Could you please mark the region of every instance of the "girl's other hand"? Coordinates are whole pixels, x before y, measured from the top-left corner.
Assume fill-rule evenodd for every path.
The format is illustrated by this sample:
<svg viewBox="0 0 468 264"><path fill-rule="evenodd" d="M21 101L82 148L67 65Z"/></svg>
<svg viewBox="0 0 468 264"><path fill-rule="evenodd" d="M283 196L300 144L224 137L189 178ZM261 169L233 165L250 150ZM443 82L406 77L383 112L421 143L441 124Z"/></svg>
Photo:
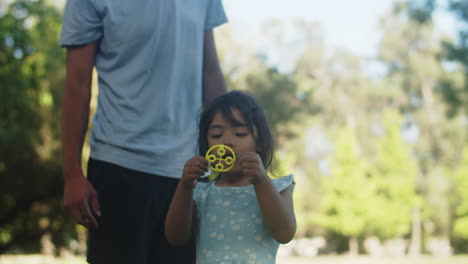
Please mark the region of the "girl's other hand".
<svg viewBox="0 0 468 264"><path fill-rule="evenodd" d="M255 185L262 182L268 178L267 174L260 156L254 152L245 152L238 155L238 162L241 166L243 175L249 178L251 183Z"/></svg>
<svg viewBox="0 0 468 264"><path fill-rule="evenodd" d="M200 156L195 156L186 162L186 163L183 170L183 175L180 181L181 181L182 186L189 189L193 189L196 185L197 180L208 170L208 162L204 157Z"/></svg>

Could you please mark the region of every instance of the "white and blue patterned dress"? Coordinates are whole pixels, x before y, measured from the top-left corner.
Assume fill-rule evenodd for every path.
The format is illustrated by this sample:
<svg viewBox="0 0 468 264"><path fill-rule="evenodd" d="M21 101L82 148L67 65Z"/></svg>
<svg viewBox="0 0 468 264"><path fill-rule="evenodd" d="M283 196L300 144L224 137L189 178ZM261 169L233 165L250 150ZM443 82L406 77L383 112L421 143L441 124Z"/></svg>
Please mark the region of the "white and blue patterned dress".
<svg viewBox="0 0 468 264"><path fill-rule="evenodd" d="M216 186L214 181L206 183L199 182L194 190L194 200L197 206L197 218L198 226L196 234L197 244L197 264L274 264L279 244L275 241L266 228L256 196L253 185L234 187L222 187ZM279 192L285 189L293 183L293 175L288 175L280 178L272 180L274 186Z"/></svg>

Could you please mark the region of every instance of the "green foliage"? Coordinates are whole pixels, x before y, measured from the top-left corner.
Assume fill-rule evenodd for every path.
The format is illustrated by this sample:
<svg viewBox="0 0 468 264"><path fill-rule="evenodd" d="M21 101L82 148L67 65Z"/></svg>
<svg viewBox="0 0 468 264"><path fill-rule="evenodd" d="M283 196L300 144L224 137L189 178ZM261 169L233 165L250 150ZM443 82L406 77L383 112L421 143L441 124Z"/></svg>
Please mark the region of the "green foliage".
<svg viewBox="0 0 468 264"><path fill-rule="evenodd" d="M323 178L324 195L322 213L317 219L319 224L346 236L361 237L367 235L373 235L384 239L406 235L410 232L412 217L412 210L418 200L415 191L415 179L417 172L417 162L411 154L409 146L402 140L400 131L401 117L394 111L387 111L383 117L383 125L385 129L385 135L377 141L374 159L367 159L359 148L354 133L349 129L344 129L336 140L336 144L331 161L331 174Z"/></svg>
<svg viewBox="0 0 468 264"><path fill-rule="evenodd" d="M288 75L283 74L272 68L265 68L265 70L261 72L257 72L256 74L248 75L246 79L246 87L258 97L268 115L270 122L276 127L281 124L297 121L297 115L301 109L300 101L296 97L296 89L295 84ZM281 105L281 109L274 109Z"/></svg>
<svg viewBox="0 0 468 264"><path fill-rule="evenodd" d="M245 72L243 76L233 85L232 89L237 89L246 90L255 94L265 111L272 126L276 131L280 138L290 138L294 136L294 131L287 127L311 112L310 106L307 102L308 97L304 94L299 93L296 84L290 75L280 72L276 69L266 65L260 61L256 62L260 64L252 72Z"/></svg>
<svg viewBox="0 0 468 264"><path fill-rule="evenodd" d="M460 29L462 42L445 41L445 51L434 34L432 22L428 19L435 6L433 0L423 0L397 5L393 13L382 20L382 36L379 58L388 70L384 78L369 78L363 66L364 59L344 51L328 52L325 47L320 26L300 22L295 32L301 43L290 47L305 47L291 52L300 55L291 72L283 72L272 66L252 48L236 43L229 30L220 32L218 46L223 69L230 89L248 90L258 96L279 136L277 176L293 172L296 176L297 187L294 196L298 221L298 236L332 236L340 240L350 237L377 236L383 239L410 234L412 207L422 207L424 220L435 224L436 233L447 234L452 226L454 236L461 246L468 238L467 149L462 160L457 157L466 127L458 109L467 106L467 33ZM47 232L54 234L54 241L59 247L76 236L76 225L64 214L61 201L63 184L60 169L59 119L60 100L64 75L64 50L58 47L61 13L41 0L15 0L0 13L0 45L0 228L0 252L37 251L40 237ZM421 132L411 148L402 138L401 124L409 120ZM266 27L272 35L272 46L285 49L282 28L273 24ZM462 23L467 21L467 1L451 1L452 9ZM450 71L444 68L446 58L460 63ZM456 167L455 172L447 168Z"/></svg>
<svg viewBox="0 0 468 264"><path fill-rule="evenodd" d="M17 0L6 6L5 13L0 14L0 79L2 84L0 90L0 233L0 253L10 250L37 250L39 246L39 238L46 232L54 232L56 242L63 242L63 230L68 223L63 214L61 199L63 186L61 174L59 147L59 115L61 90L64 74L64 51L58 45L58 40L61 18L60 12L54 7L48 5L41 1Z"/></svg>
<svg viewBox="0 0 468 264"><path fill-rule="evenodd" d="M369 167L365 160L359 154L359 150L353 130L349 129L343 129L336 140L335 148L330 161L331 174L323 179L324 195L321 214L316 219L317 223L346 236L359 236L363 235L369 222L369 212L373 209L371 205L375 191L375 185L368 180L369 172Z"/></svg>
<svg viewBox="0 0 468 264"><path fill-rule="evenodd" d="M453 62L457 62L463 65L465 74L468 68L468 1L450 0L448 1L448 11L452 12L454 18L458 20L459 29L458 40L443 40L442 45L444 48L444 53L440 55L442 58ZM455 116L454 113L461 109L468 110L468 101L467 97L468 91L468 83L464 83L464 89L460 91L456 83L448 82L447 81L443 83L443 91L446 102L449 109L449 113L451 117ZM410 18L418 23L425 24L432 23L431 19L435 10L444 8L441 6L437 6L437 1L433 0L409 0L407 3L409 7L408 12Z"/></svg>
<svg viewBox="0 0 468 264"><path fill-rule="evenodd" d="M412 211L418 201L416 193L416 178L418 171L417 161L412 153L408 144L403 141L401 134L401 129L402 119L399 113L393 110L388 110L384 113L382 122L385 129L385 133L383 137L377 140L376 147L377 148L373 165L372 179L376 182L377 187L374 200L375 206L375 210L371 212L373 219L369 225L371 233L385 239L397 236L404 236L410 232L412 217Z"/></svg>
<svg viewBox="0 0 468 264"><path fill-rule="evenodd" d="M383 22L384 37L381 43L380 58L389 66L389 73L387 77L395 89L402 89L405 93L404 100L399 101L397 107L404 114L405 118L417 128L419 132L414 141L414 157L417 161L417 170L413 185L418 195L417 203L413 203L418 209L422 209L422 217L427 223L431 223L435 227L425 231L428 236L450 236L451 202L454 194L450 192L450 175L443 169L452 166L455 151L457 147L457 134L464 130L463 125L453 125L448 118L448 116L456 117L457 113L453 103L448 106L443 99L453 97L452 91L457 89L464 80L462 71L456 67L448 70L443 61L441 41L434 32L434 26L431 21L411 20L406 17L405 8L385 18ZM416 246L422 241L422 237L412 236L412 245ZM415 230L414 234L420 233ZM409 18L411 17L411 7ZM453 84L458 84L454 88Z"/></svg>
<svg viewBox="0 0 468 264"><path fill-rule="evenodd" d="M460 1L450 0L450 8L451 10L459 20L459 24L463 26L459 30L458 41L455 42L456 44L449 42L445 42L444 44L447 51L447 58L453 61L458 62L463 65L465 74L468 70L468 5L468 1ZM463 101L463 104L458 104L459 107L463 107L468 112L468 82L465 81L463 93L454 93L450 96L446 97L448 98L447 102L449 105L455 102L459 101Z"/></svg>
<svg viewBox="0 0 468 264"><path fill-rule="evenodd" d="M454 224L454 234L463 238L468 239L468 184L468 146L465 146L461 159L459 167L455 171L456 186L456 190L458 197L458 201L455 212L456 216Z"/></svg>
<svg viewBox="0 0 468 264"><path fill-rule="evenodd" d="M425 23L431 20L433 11L435 10L436 6L435 0L420 0L414 1L416 0L408 1L408 9L409 17L414 20L419 22L420 23Z"/></svg>

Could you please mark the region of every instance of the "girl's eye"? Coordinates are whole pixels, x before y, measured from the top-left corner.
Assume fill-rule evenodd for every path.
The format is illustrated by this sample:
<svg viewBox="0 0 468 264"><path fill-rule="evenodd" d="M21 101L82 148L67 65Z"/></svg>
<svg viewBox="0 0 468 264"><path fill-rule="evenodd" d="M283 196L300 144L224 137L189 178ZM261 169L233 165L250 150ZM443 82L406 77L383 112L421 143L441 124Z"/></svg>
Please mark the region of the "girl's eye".
<svg viewBox="0 0 468 264"><path fill-rule="evenodd" d="M248 135L248 133L235 133L236 136L240 137L244 137Z"/></svg>
<svg viewBox="0 0 468 264"><path fill-rule="evenodd" d="M214 134L216 135L212 135L209 137L216 139L221 137L223 135L219 134Z"/></svg>

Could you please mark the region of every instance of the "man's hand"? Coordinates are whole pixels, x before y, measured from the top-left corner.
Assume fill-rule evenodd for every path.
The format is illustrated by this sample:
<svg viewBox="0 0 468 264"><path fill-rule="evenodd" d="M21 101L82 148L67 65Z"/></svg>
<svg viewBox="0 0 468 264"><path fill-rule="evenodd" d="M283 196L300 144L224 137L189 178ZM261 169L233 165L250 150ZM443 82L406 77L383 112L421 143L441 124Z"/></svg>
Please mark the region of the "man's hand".
<svg viewBox="0 0 468 264"><path fill-rule="evenodd" d="M181 184L186 188L193 189L196 185L198 179L205 174L205 173L208 169L208 162L204 157L198 156L196 156L187 161L187 162L184 167L183 171L183 175L180 181Z"/></svg>
<svg viewBox="0 0 468 264"><path fill-rule="evenodd" d="M81 175L68 180L65 184L64 193L64 204L66 209L77 222L88 228L98 228L98 224L95 216L101 216L97 194L95 189L83 175Z"/></svg>

